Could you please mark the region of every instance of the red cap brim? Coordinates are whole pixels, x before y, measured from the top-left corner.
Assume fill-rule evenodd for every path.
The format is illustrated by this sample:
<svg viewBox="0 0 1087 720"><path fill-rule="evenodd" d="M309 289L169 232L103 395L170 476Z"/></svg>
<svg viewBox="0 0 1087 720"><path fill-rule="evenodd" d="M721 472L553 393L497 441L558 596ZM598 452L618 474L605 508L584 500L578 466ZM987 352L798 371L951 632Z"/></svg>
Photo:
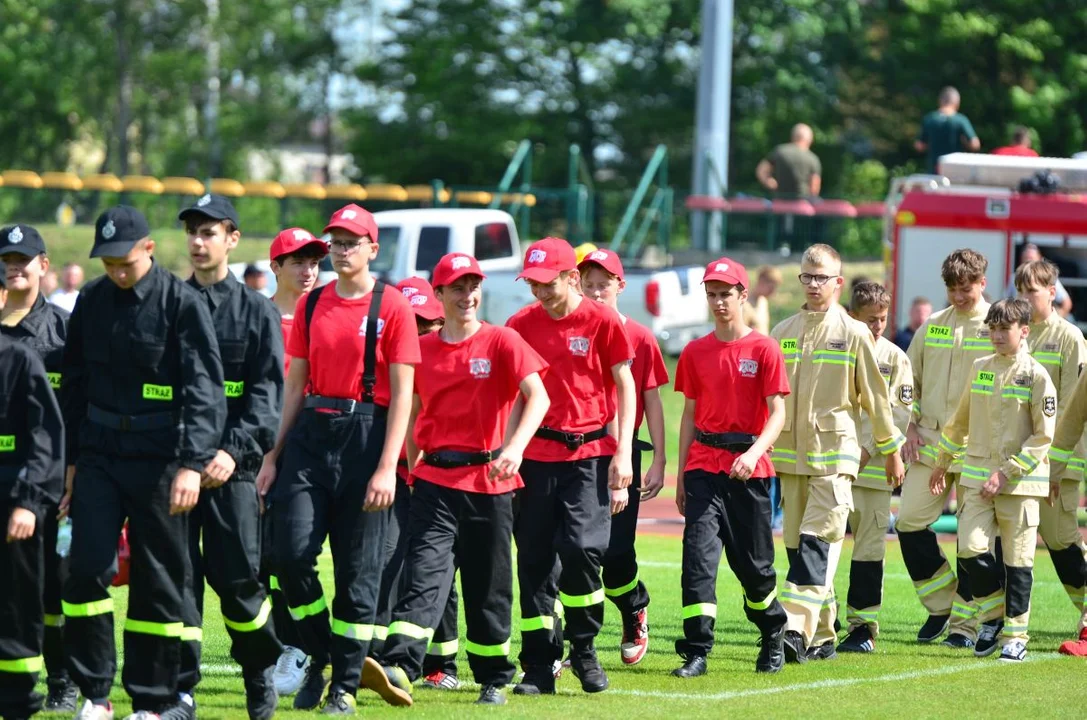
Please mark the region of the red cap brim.
<svg viewBox="0 0 1087 720"><path fill-rule="evenodd" d="M539 267L533 268L527 268L517 276L517 279L525 279L542 283L549 283L555 280L562 271Z"/></svg>

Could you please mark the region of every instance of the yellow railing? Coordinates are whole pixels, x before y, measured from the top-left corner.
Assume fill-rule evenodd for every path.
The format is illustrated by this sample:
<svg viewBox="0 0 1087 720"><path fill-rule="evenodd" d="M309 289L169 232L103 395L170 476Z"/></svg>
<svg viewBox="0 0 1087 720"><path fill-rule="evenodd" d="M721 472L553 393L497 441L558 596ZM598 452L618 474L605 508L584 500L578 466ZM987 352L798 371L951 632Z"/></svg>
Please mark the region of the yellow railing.
<svg viewBox="0 0 1087 720"><path fill-rule="evenodd" d="M300 198L315 200L334 199L360 202L364 201L427 202L434 198L433 188L428 185L403 186L394 184L341 184L323 185L316 183L284 184L273 181L252 181L242 182L227 178L214 178L207 184L195 178L181 177L156 178L147 176L129 175L120 178L111 174L81 176L67 172L38 172L23 170L5 170L0 175L0 187L76 191L95 191L197 196L209 191L231 197ZM439 191L439 200L446 204L453 198L462 203L487 205L495 195L481 191L450 191L444 188ZM530 207L536 205L536 196L529 194L506 193L501 196L504 202L520 202Z"/></svg>

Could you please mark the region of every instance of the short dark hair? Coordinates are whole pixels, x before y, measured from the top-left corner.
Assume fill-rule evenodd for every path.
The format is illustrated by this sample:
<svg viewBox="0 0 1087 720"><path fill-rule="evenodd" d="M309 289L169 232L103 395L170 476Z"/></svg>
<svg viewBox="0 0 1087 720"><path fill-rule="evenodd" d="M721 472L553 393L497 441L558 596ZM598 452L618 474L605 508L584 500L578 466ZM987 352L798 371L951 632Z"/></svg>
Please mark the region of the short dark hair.
<svg viewBox="0 0 1087 720"><path fill-rule="evenodd" d="M851 292L855 290L857 286L863 283L874 282L868 277L863 275L860 275L853 277L850 284Z"/></svg>
<svg viewBox="0 0 1087 720"><path fill-rule="evenodd" d="M978 283L984 278L988 265L988 260L980 253L971 249L959 249L952 252L943 262L941 272L942 278L946 287L950 288L958 286L964 283Z"/></svg>
<svg viewBox="0 0 1087 720"><path fill-rule="evenodd" d="M245 268L243 275L243 277L254 277L263 275L263 273L256 265L252 264L248 264Z"/></svg>
<svg viewBox="0 0 1087 720"><path fill-rule="evenodd" d="M1014 129L1012 138L1014 144L1022 144L1026 140L1030 141L1030 132L1028 128L1024 126L1018 126Z"/></svg>
<svg viewBox="0 0 1087 720"><path fill-rule="evenodd" d="M186 232L194 235L201 225L211 222L224 224L226 231L228 235L238 230L237 226L231 219L217 219L201 213L190 212L185 215L184 224Z"/></svg>
<svg viewBox="0 0 1087 720"><path fill-rule="evenodd" d="M279 255L270 260L282 266L287 259L292 258L307 259L311 258L320 259L324 258L327 254L327 250L316 243L310 242L293 252Z"/></svg>
<svg viewBox="0 0 1087 720"><path fill-rule="evenodd" d="M1010 326L1014 324L1025 326L1029 325L1032 315L1031 306L1026 300L1019 298L1001 300L990 306L985 321L990 328L996 326Z"/></svg>
<svg viewBox="0 0 1087 720"><path fill-rule="evenodd" d="M890 293L880 284L873 281L863 281L858 283L851 289L850 308L852 312L857 313L866 307L875 306L882 310L890 307Z"/></svg>

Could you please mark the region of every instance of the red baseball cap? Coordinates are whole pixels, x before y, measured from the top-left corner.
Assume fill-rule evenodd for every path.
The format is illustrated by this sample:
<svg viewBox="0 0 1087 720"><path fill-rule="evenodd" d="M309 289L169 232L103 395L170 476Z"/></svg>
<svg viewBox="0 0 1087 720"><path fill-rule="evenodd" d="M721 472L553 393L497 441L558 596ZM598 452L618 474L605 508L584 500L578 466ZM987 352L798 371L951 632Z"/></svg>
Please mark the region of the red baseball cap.
<svg viewBox="0 0 1087 720"><path fill-rule="evenodd" d="M475 275L485 279L486 275L481 270L477 260L472 256L461 253L450 253L442 257L436 265L432 275L432 283L435 288L447 285L466 275Z"/></svg>
<svg viewBox="0 0 1087 720"><path fill-rule="evenodd" d="M323 255L328 254L328 244L316 237L306 229L294 227L280 231L274 239L270 248L269 259L273 260L296 252L308 245L319 245Z"/></svg>
<svg viewBox="0 0 1087 720"><path fill-rule="evenodd" d="M749 278L745 266L727 257L722 257L709 263L706 267L703 282L712 281L718 281L733 285L738 285L745 289L749 288Z"/></svg>
<svg viewBox="0 0 1087 720"><path fill-rule="evenodd" d="M426 320L431 321L445 318L444 310L441 304L437 300L433 288L427 280L417 277L411 277L397 283L396 287L408 301L416 315Z"/></svg>
<svg viewBox="0 0 1087 720"><path fill-rule="evenodd" d="M587 254L577 266L580 271L585 265L594 264L599 266L612 275L617 277L621 280L625 279L623 266L618 254L608 249L597 249Z"/></svg>
<svg viewBox="0 0 1087 720"><path fill-rule="evenodd" d="M574 250L567 241L559 238L548 237L532 244L529 248L525 257L523 270L516 279L525 279L543 283L550 283L562 272L576 269L577 265L576 255Z"/></svg>
<svg viewBox="0 0 1087 720"><path fill-rule="evenodd" d="M358 237L368 236L375 243L378 239L378 228L375 220L370 212L355 204L349 204L338 210L331 216L328 225L323 229L326 234L337 228L344 229Z"/></svg>

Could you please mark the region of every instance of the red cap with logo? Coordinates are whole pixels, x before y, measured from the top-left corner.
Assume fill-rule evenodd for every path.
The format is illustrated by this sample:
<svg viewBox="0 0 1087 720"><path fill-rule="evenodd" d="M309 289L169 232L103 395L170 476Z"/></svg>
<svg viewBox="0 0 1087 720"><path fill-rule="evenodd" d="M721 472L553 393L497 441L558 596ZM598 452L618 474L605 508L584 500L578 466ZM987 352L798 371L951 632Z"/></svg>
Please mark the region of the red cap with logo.
<svg viewBox="0 0 1087 720"><path fill-rule="evenodd" d="M416 315L426 320L431 321L444 318L444 310L441 304L437 301L433 288L427 280L417 277L411 277L397 283L396 287L408 301Z"/></svg>
<svg viewBox="0 0 1087 720"><path fill-rule="evenodd" d="M745 266L727 257L722 257L709 263L706 267L703 282L712 281L718 281L733 285L738 285L745 289L749 289L749 279Z"/></svg>
<svg viewBox="0 0 1087 720"><path fill-rule="evenodd" d="M548 237L532 244L529 248L525 257L523 271L519 274L517 279L525 279L542 283L550 283L562 272L576 269L577 265L576 255L574 250L567 241L559 238Z"/></svg>
<svg viewBox="0 0 1087 720"><path fill-rule="evenodd" d="M579 271L589 264L598 265L610 274L624 280L624 269L620 258L618 254L608 249L597 249L586 255L578 266Z"/></svg>
<svg viewBox="0 0 1087 720"><path fill-rule="evenodd" d="M272 242L269 254L269 260L275 260L283 256L292 254L309 245L316 245L321 247L323 256L328 253L328 244L315 236L307 230L301 228L293 227L281 231Z"/></svg>
<svg viewBox="0 0 1087 720"><path fill-rule="evenodd" d="M356 204L349 204L338 210L333 214L323 232L328 233L337 228L345 230L358 237L368 236L375 243L378 239L378 227L371 213Z"/></svg>
<svg viewBox="0 0 1087 720"><path fill-rule="evenodd" d="M432 283L435 288L447 285L466 275L475 275L485 279L486 275L482 271L476 259L472 256L461 253L450 253L442 257L436 265L432 275Z"/></svg>

